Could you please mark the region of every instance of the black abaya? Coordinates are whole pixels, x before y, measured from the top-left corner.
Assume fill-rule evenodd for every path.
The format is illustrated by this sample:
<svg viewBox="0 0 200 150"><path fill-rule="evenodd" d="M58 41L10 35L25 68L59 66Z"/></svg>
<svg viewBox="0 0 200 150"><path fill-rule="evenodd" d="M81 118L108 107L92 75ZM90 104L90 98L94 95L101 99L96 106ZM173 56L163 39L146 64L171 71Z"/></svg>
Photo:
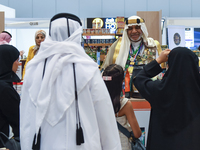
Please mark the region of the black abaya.
<svg viewBox="0 0 200 150"><path fill-rule="evenodd" d="M159 65L155 60L145 66L143 70L133 79L134 84L139 91L142 95L151 105L151 112L150 117L149 130L147 142L147 150L189 150L187 149L196 150L200 149L200 94L200 90L199 61L197 56L190 50L182 47L179 47L174 49L170 52L168 60L169 68L161 81L159 80L153 81L150 79L162 71Z"/></svg>
<svg viewBox="0 0 200 150"><path fill-rule="evenodd" d="M8 136L9 136L9 124L12 128L12 130L14 134L14 137L19 137L19 108L20 98L18 94L14 88L13 87L12 82L15 82L20 81L18 77L12 70L12 66L15 61L19 58L19 51L14 47L10 45L4 44L6 45L0 45L0 65L1 63L0 72L0 132L2 132ZM1 141L0 143L0 147L2 147Z"/></svg>

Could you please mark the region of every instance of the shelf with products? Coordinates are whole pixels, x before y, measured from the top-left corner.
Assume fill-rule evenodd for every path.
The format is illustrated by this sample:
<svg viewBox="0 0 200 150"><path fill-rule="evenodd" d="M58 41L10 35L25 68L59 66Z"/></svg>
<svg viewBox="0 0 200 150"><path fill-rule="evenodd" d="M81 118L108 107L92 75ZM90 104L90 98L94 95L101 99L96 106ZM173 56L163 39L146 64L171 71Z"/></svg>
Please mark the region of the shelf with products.
<svg viewBox="0 0 200 150"><path fill-rule="evenodd" d="M105 58L106 55L109 48L116 40L116 38L117 38L115 33L110 33L110 29L85 29L83 30L82 39L83 39L82 44L87 54L95 61L101 66L102 63ZM106 51L106 53L103 52Z"/></svg>
<svg viewBox="0 0 200 150"><path fill-rule="evenodd" d="M123 34L124 27L118 27L115 32L115 36L122 36Z"/></svg>
<svg viewBox="0 0 200 150"><path fill-rule="evenodd" d="M86 46L95 46L99 47L100 46L104 47L107 46L111 46L113 44L111 43L103 43L105 44L99 43L94 43L96 44L92 43L91 44L89 43L83 45Z"/></svg>
<svg viewBox="0 0 200 150"><path fill-rule="evenodd" d="M102 33L97 34L93 33L95 34L88 33L84 33L81 35L86 36L105 36L110 35L111 36L115 36L115 33L102 34Z"/></svg>
<svg viewBox="0 0 200 150"><path fill-rule="evenodd" d="M83 34L83 37L84 47L87 46L98 46L96 47L102 46L100 47L110 46L114 43L116 39L115 34L97 34L99 35L95 34Z"/></svg>
<svg viewBox="0 0 200 150"><path fill-rule="evenodd" d="M86 53L96 62L97 62L99 66L101 66L104 60L110 46L85 46L84 48Z"/></svg>

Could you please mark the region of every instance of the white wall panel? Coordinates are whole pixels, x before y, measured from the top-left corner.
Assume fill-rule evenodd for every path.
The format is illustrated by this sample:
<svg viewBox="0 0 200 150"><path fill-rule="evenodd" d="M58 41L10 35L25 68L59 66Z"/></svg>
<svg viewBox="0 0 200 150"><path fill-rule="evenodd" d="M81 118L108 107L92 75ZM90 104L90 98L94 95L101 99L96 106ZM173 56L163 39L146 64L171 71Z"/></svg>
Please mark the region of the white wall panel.
<svg viewBox="0 0 200 150"><path fill-rule="evenodd" d="M9 0L0 0L0 4L3 5L8 6L9 4Z"/></svg>
<svg viewBox="0 0 200 150"><path fill-rule="evenodd" d="M125 4L123 5L125 5L124 12L125 10L125 15L123 16L128 17L129 17L137 14L136 9L137 8L136 4L141 1L131 0L125 0ZM142 1L147 1L145 0L144 0Z"/></svg>
<svg viewBox="0 0 200 150"><path fill-rule="evenodd" d="M94 17L104 17L121 16L128 17L136 14L137 11L157 11L162 10L162 17L200 17L199 4L200 6L200 0L142 0L86 0L0 0L0 4L10 7L16 10L16 18L50 18L55 14L61 12L69 12L75 14L81 18Z"/></svg>
<svg viewBox="0 0 200 150"><path fill-rule="evenodd" d="M55 0L32 0L33 4L32 3L33 13L33 18L49 18L53 17L56 13L56 5Z"/></svg>
<svg viewBox="0 0 200 150"><path fill-rule="evenodd" d="M170 12L168 17L192 17L192 13L191 15L192 9L191 11L192 0L171 0L169 1L170 5L169 3L170 8L169 12Z"/></svg>
<svg viewBox="0 0 200 150"><path fill-rule="evenodd" d="M32 4L32 0L9 0L9 6L7 7L10 7L16 10L16 18L31 18L33 17L32 12L33 11L32 8L33 8ZM39 2L38 4L40 4ZM36 7L35 9L37 9Z"/></svg>
<svg viewBox="0 0 200 150"><path fill-rule="evenodd" d="M125 17L129 17L137 14L137 11L147 11L147 0L138 0L140 1L136 0L125 0Z"/></svg>
<svg viewBox="0 0 200 150"><path fill-rule="evenodd" d="M98 17L102 17L102 1L100 0L80 0L80 18L89 18Z"/></svg>
<svg viewBox="0 0 200 150"><path fill-rule="evenodd" d="M70 13L76 15L80 17L79 14L80 16L79 11L79 5L80 7L79 1L81 0L57 0L56 9L56 13Z"/></svg>
<svg viewBox="0 0 200 150"><path fill-rule="evenodd" d="M4 13L4 17L7 18L15 18L15 9L8 7L4 5L0 4L0 11L3 11Z"/></svg>
<svg viewBox="0 0 200 150"><path fill-rule="evenodd" d="M200 12L199 8L200 4L200 0L192 0L192 17L200 17Z"/></svg>
<svg viewBox="0 0 200 150"><path fill-rule="evenodd" d="M111 17L124 16L124 1L126 0L102 0L102 17Z"/></svg>
<svg viewBox="0 0 200 150"><path fill-rule="evenodd" d="M162 10L162 15L163 17L168 16L169 16L169 0L164 0L166 1L160 0L148 0L148 6L147 4L148 8L148 11L158 11Z"/></svg>

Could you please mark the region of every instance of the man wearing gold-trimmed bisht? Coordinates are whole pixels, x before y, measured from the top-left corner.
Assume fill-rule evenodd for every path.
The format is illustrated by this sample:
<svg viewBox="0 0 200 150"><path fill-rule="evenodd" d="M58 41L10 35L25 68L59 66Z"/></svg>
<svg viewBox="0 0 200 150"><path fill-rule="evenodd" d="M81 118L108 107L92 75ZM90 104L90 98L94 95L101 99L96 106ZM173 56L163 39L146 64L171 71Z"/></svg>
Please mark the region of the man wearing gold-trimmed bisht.
<svg viewBox="0 0 200 150"><path fill-rule="evenodd" d="M132 75L137 67L143 66L141 65L147 64L156 58L160 53L162 51L159 42L155 40L152 38L148 37L148 32L145 23L144 19L143 19L138 16L130 16L126 22L124 29L122 38L118 38L116 42L112 44L101 68L103 70L109 65L114 63L119 65L123 67L125 71L125 85L124 89L126 93L130 94L130 91L135 91L137 94L137 90L132 87Z"/></svg>

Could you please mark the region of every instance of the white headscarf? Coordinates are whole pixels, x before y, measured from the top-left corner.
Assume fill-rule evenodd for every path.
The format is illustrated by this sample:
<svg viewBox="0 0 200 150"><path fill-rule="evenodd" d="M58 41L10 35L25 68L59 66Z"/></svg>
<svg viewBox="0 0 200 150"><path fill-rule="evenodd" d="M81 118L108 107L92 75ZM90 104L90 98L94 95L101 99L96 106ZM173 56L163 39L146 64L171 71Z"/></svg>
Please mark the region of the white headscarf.
<svg viewBox="0 0 200 150"><path fill-rule="evenodd" d="M29 93L29 97L34 105L36 106L36 135L44 119L46 119L49 124L53 126L57 124L64 114L67 109L68 109L75 99L74 90L74 80L73 67L72 63L75 63L76 76L77 84L77 89L78 93L80 92L93 76L93 75L98 69L97 64L87 55L83 49L80 44L81 40L82 28L80 24L76 21L69 19L68 20L70 35L68 38L68 30L67 19L63 17L64 18L58 18L52 21L50 27L50 36L46 38L44 42L41 43L40 49L38 53L28 64L26 68L26 72L22 92L22 100L26 100L28 98L23 97L23 93L27 92ZM47 57L47 61L43 80L42 78L43 74L44 62Z"/></svg>
<svg viewBox="0 0 200 150"><path fill-rule="evenodd" d="M39 30L35 32L35 41L36 45L32 48L36 51L38 50L40 46L38 44L37 46L36 39L38 34L42 34L44 37L45 39L46 35L46 32L43 30Z"/></svg>

